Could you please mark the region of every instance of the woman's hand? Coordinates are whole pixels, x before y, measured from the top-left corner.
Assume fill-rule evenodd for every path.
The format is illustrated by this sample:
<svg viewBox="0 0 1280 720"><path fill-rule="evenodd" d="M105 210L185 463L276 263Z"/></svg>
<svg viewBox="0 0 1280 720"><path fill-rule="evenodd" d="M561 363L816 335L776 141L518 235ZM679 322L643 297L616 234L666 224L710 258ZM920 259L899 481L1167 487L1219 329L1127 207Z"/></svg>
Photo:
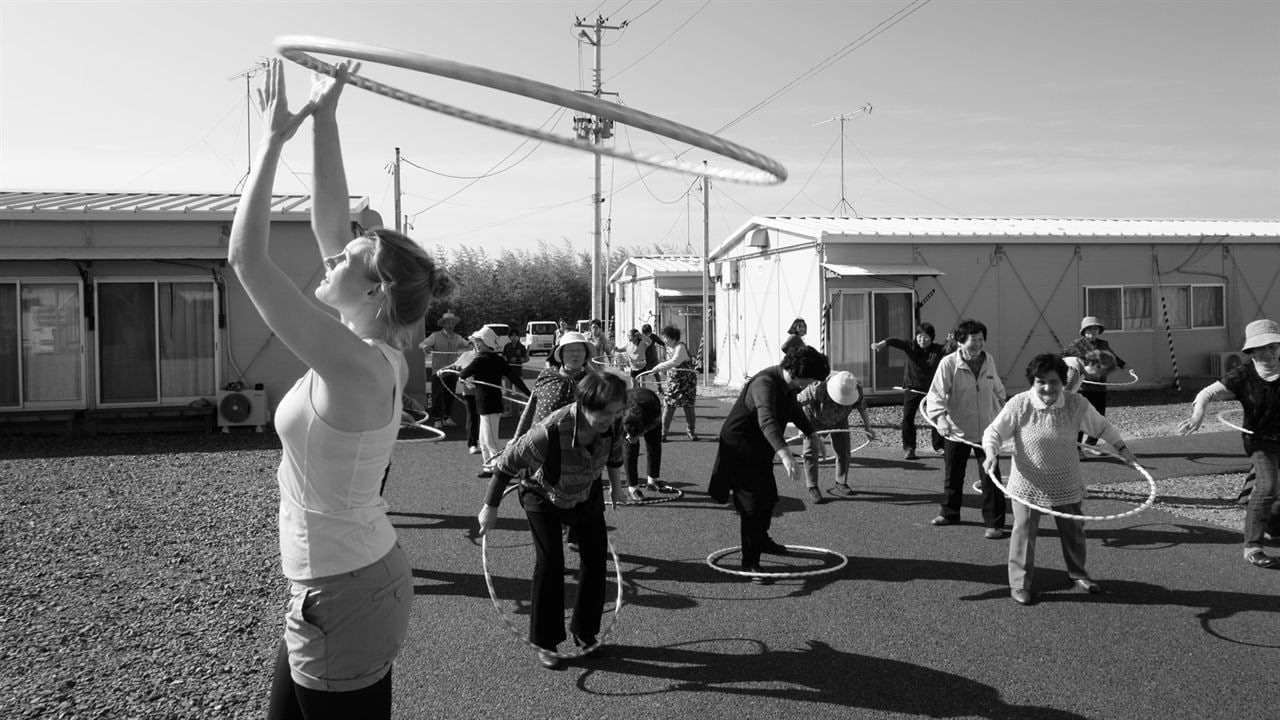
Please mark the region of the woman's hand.
<svg viewBox="0 0 1280 720"><path fill-rule="evenodd" d="M335 114L338 102L344 87L349 81L350 76L357 74L360 68L360 63L353 64L348 61L344 61L335 66L335 72L332 77L321 73L313 73L310 100L317 114Z"/></svg>
<svg viewBox="0 0 1280 720"><path fill-rule="evenodd" d="M269 64L267 78L263 88L258 91L259 102L268 126L268 136L283 142L291 139L301 124L314 110L314 105L310 102L296 114L289 112L282 60L272 59Z"/></svg>
<svg viewBox="0 0 1280 720"><path fill-rule="evenodd" d="M783 450L779 450L776 454L789 478L794 482L799 480L800 474L800 469L792 453L788 449L784 448Z"/></svg>
<svg viewBox="0 0 1280 720"><path fill-rule="evenodd" d="M1177 427L1179 434L1184 436L1195 432L1200 429L1203 419L1203 412L1198 411L1193 413L1190 417L1180 423Z"/></svg>
<svg viewBox="0 0 1280 720"><path fill-rule="evenodd" d="M498 518L498 508L490 506L486 504L482 508L478 515L479 529L478 536L483 536L496 525Z"/></svg>
<svg viewBox="0 0 1280 720"><path fill-rule="evenodd" d="M996 453L992 452L989 449L985 451L985 456L982 465L984 472L990 477L998 477L998 458Z"/></svg>

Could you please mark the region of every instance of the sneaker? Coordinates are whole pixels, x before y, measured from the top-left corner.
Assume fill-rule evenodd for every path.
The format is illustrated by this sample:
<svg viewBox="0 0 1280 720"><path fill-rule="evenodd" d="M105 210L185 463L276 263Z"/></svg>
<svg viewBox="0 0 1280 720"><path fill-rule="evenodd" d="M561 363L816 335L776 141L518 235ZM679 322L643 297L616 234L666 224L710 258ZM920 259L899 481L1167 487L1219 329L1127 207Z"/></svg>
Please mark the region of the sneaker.
<svg viewBox="0 0 1280 720"><path fill-rule="evenodd" d="M473 445L468 447L468 454L479 454L480 452L479 447Z"/></svg>
<svg viewBox="0 0 1280 720"><path fill-rule="evenodd" d="M996 540L1005 538L1008 534L1004 528L1000 527L993 527L985 529L984 536L987 539L991 539Z"/></svg>
<svg viewBox="0 0 1280 720"><path fill-rule="evenodd" d="M936 447L938 448L934 448L934 450L935 454L940 456L945 454L945 447Z"/></svg>
<svg viewBox="0 0 1280 720"><path fill-rule="evenodd" d="M807 490L807 497L810 503L815 504L821 504L825 501L817 487L809 487Z"/></svg>
<svg viewBox="0 0 1280 720"><path fill-rule="evenodd" d="M493 473L492 469L487 466L485 466L477 473L477 477L483 479L487 479L493 477Z"/></svg>
<svg viewBox="0 0 1280 720"><path fill-rule="evenodd" d="M904 455L904 460L917 460L917 456L916 452L914 448L910 448L905 450Z"/></svg>
<svg viewBox="0 0 1280 720"><path fill-rule="evenodd" d="M679 490L659 480L653 479L649 479L646 484L645 489L654 492L661 494L676 494Z"/></svg>
<svg viewBox="0 0 1280 720"><path fill-rule="evenodd" d="M832 494L843 497L849 497L855 494L851 487L844 483L835 483L830 490Z"/></svg>
<svg viewBox="0 0 1280 720"><path fill-rule="evenodd" d="M442 420L443 427L448 427L452 428L457 426L456 422L450 418L446 418Z"/></svg>
<svg viewBox="0 0 1280 720"><path fill-rule="evenodd" d="M788 548L784 545L777 542L770 538L766 538L761 547L761 551L765 553L777 555L785 555L789 554Z"/></svg>
<svg viewBox="0 0 1280 720"><path fill-rule="evenodd" d="M690 441L694 441L694 442L698 441L698 435L694 432L690 431L686 433L686 435Z"/></svg>
<svg viewBox="0 0 1280 720"><path fill-rule="evenodd" d="M634 502L639 502L644 501L645 498L643 493L638 486L629 486L627 489L630 500Z"/></svg>

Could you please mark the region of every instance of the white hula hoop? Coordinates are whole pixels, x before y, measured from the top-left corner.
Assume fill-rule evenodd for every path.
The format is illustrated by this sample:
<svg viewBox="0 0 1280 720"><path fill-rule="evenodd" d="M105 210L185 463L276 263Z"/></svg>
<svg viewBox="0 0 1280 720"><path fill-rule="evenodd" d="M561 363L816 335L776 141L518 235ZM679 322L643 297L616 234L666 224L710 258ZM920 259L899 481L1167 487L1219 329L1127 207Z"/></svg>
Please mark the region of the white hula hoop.
<svg viewBox="0 0 1280 720"><path fill-rule="evenodd" d="M1226 413L1242 412L1242 410L1237 409L1235 410L1225 410L1217 414L1217 418L1220 423L1238 431L1252 435L1254 432L1243 427L1230 422L1225 419Z"/></svg>
<svg viewBox="0 0 1280 720"><path fill-rule="evenodd" d="M587 113L657 134L750 166L754 171L705 168L704 164L635 153L548 133L440 103L360 76L350 76L350 84L393 99L464 120L567 147L685 173L745 184L772 185L785 181L788 172L780 163L758 152L708 133L638 110L538 81L489 69L412 52L311 36L281 36L274 40L275 48L283 57L308 69L332 76L336 71L333 65L312 57L311 52L394 66L483 86Z"/></svg>
<svg viewBox="0 0 1280 720"><path fill-rule="evenodd" d="M434 433L436 437L416 438L403 439L397 438L396 442L410 443L437 442L442 440L447 436L444 431L427 424L428 420L424 420L420 422L406 423L416 428Z"/></svg>
<svg viewBox="0 0 1280 720"><path fill-rule="evenodd" d="M893 386L894 390L905 392L910 392L918 394L927 396L927 392L904 387L902 386Z"/></svg>
<svg viewBox="0 0 1280 720"><path fill-rule="evenodd" d="M623 505L632 506L639 506L654 505L678 500L684 497L683 491L678 488L673 487L674 493L663 493L653 497L646 497L642 500L630 500L624 501Z"/></svg>
<svg viewBox="0 0 1280 720"><path fill-rule="evenodd" d="M523 405L528 405L527 400L522 400L508 392L503 386L472 378L469 380L474 384L487 386L502 391L502 398L505 400Z"/></svg>
<svg viewBox="0 0 1280 720"><path fill-rule="evenodd" d="M845 434L852 434L854 428L847 428L843 429L819 430L816 434L822 435ZM855 447L850 448L849 452L851 454L865 448L872 442L868 437L863 443ZM802 435L796 435L785 439L785 442L789 444L804 440L806 436Z"/></svg>
<svg viewBox="0 0 1280 720"><path fill-rule="evenodd" d="M848 563L848 557L831 549L793 545L784 545L789 551L808 551L828 555L838 559L835 565L814 570L791 572L757 572L741 570L736 570L719 565L716 561L725 556L742 550L741 546L735 546L716 551L708 555L706 559L706 564L715 570L735 576L753 578L782 579L802 578L818 576L835 572L845 567Z"/></svg>
<svg viewBox="0 0 1280 720"><path fill-rule="evenodd" d="M614 564L617 589L613 618L607 626L602 627L594 644L574 652L551 652L531 642L523 632L518 629L501 608L488 566L487 553L487 533L481 536L482 566L486 583L492 603L504 625L525 644L534 649L561 659L572 659L588 655L602 645L605 638L612 630L619 612L623 604L623 580L618 556L612 542L608 539L608 547Z"/></svg>
<svg viewBox="0 0 1280 720"><path fill-rule="evenodd" d="M1082 380L1082 384L1089 384L1098 386L1115 387L1121 387L1135 384L1139 381L1139 377L1135 371L1131 369L1127 371L1131 377L1131 381L1120 383L1114 383L1086 380L1088 379Z"/></svg>
<svg viewBox="0 0 1280 720"><path fill-rule="evenodd" d="M1005 485L990 474L986 475L995 487L1012 500L1040 513L1068 519L1087 521L1104 521L1124 518L1146 510L1154 504L1157 494L1157 487L1154 479L1147 470L1139 465L1131 465L1120 455L1096 446L1088 446L1077 442L1078 446L1100 454L1117 458L1135 470L1147 480L1149 487L1149 496L1135 508L1125 512L1109 515L1082 515L1066 513L1043 507L1009 493ZM963 443L983 450L981 445L962 438L958 438L938 432L944 439ZM937 426L930 422L926 415L926 421L936 430ZM981 490L975 482L976 489Z"/></svg>

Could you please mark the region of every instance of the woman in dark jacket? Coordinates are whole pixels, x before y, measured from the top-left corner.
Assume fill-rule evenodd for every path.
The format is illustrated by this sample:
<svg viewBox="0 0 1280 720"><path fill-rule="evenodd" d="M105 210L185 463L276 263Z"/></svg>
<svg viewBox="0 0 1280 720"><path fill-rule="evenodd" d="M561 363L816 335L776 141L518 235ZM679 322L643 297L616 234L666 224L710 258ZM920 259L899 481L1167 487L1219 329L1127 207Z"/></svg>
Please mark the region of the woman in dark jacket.
<svg viewBox="0 0 1280 720"><path fill-rule="evenodd" d="M904 380L903 409L901 430L904 459L916 460L916 436L915 415L928 390L940 361L948 352L943 346L934 342L936 336L934 327L929 322L921 322L916 327L914 339L910 341L901 338L891 337L872 344L872 349L878 352L887 347L903 351L908 360L904 370ZM935 429L931 429L931 447L940 454L943 449L943 440Z"/></svg>
<svg viewBox="0 0 1280 720"><path fill-rule="evenodd" d="M742 568L749 572L760 572L760 553L786 554L786 547L769 538L772 513L779 498L772 465L775 457L780 460L787 475L794 480L799 477L800 467L784 440L783 431L788 422L794 423L816 445L820 442L814 429L796 402L795 395L801 389L828 376L830 369L829 359L813 347L805 347L788 354L779 365L763 369L747 382L721 428L717 455L710 482L709 493L717 502L728 503L731 489L735 508L741 517Z"/></svg>

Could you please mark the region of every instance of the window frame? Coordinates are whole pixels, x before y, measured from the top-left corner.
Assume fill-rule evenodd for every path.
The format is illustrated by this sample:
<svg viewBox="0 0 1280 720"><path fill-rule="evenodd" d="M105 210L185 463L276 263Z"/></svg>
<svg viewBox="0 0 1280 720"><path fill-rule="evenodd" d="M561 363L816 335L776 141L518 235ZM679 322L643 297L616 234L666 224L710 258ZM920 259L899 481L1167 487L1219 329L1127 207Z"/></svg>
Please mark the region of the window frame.
<svg viewBox="0 0 1280 720"><path fill-rule="evenodd" d="M64 276L0 276L0 284L13 285L15 289L18 315L17 354L18 370L17 405L0 407L0 412L11 412L45 410L85 409L87 405L87 365L85 361L88 336L85 314L85 287L81 279ZM74 399L42 401L32 401L27 398L26 387L27 368L23 352L22 289L23 285L74 285L78 306L78 320L80 343L78 370L79 397Z"/></svg>
<svg viewBox="0 0 1280 720"><path fill-rule="evenodd" d="M1121 333L1143 333L1155 331L1159 322L1155 314L1155 308L1158 301L1155 287L1149 284L1110 284L1106 285L1088 285L1082 286L1083 304L1085 309L1084 316L1096 316L1097 314L1089 304L1089 292L1099 290L1120 290L1119 307L1119 327L1106 326L1106 332L1110 334ZM1126 301L1125 294L1131 290L1145 290L1151 293L1151 315L1149 319L1151 323L1148 327L1124 327L1125 318L1124 311Z"/></svg>

